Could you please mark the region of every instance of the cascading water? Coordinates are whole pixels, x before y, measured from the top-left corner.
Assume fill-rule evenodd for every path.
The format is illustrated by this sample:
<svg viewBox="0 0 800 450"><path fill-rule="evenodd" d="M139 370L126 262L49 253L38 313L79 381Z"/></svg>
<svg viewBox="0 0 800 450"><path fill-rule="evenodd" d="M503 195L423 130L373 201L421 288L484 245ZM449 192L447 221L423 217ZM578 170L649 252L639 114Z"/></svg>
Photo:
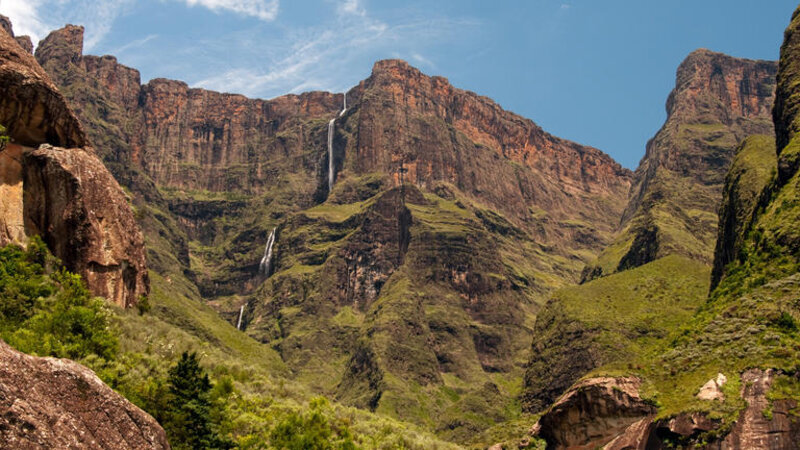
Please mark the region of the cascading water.
<svg viewBox="0 0 800 450"><path fill-rule="evenodd" d="M273 247L275 240L276 227L275 229L274 227L269 236L265 247L265 251L260 263L259 268L259 272L267 276L270 275L272 255L273 255Z"/></svg>
<svg viewBox="0 0 800 450"><path fill-rule="evenodd" d="M328 180L329 192L332 190L334 182L334 170L333 147L333 139L335 128L335 117L329 121L328 126L328 160L329 164L328 171ZM343 108L337 117L341 117L346 112L347 108L347 98L345 92L343 99Z"/></svg>
<svg viewBox="0 0 800 450"><path fill-rule="evenodd" d="M242 320L243 315L244 311L246 305L244 303L240 308L237 324L237 330L241 330Z"/></svg>

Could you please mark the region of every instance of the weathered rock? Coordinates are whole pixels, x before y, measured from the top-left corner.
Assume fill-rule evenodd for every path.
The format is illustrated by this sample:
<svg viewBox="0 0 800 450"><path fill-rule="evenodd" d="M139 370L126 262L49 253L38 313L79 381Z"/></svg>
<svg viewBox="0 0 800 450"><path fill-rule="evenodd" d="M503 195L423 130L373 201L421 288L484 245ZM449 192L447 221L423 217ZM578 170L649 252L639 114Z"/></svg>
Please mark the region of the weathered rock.
<svg viewBox="0 0 800 450"><path fill-rule="evenodd" d="M21 49L8 33L0 31L0 123L7 125L11 143L0 154L0 180L4 197L0 203L0 243L16 242L24 244L27 235L40 234L54 254L71 270L83 275L92 293L105 297L123 307L135 306L140 296L149 294L149 287L143 237L121 188L89 146L78 120L48 76L29 53ZM63 57L71 62L76 39L82 39L82 27L67 27L65 42L72 44L57 48L45 46L42 51L53 56L71 54ZM20 145L31 147L24 151Z"/></svg>
<svg viewBox="0 0 800 450"><path fill-rule="evenodd" d="M24 226L23 203L22 156L23 148L15 144L9 144L0 150L0 246L12 243L23 246L27 244L27 237Z"/></svg>
<svg viewBox="0 0 800 450"><path fill-rule="evenodd" d="M663 126L647 146L646 153L636 171L628 202L622 217L619 235L611 246L601 254L596 263L585 270L586 279L636 267L669 254L679 254L708 263L712 262L717 231L719 199L724 185L724 177L741 141L752 134L773 135L773 128L770 118L774 96L777 64L773 62L746 60L704 50L696 50L678 68L675 87L667 101L668 118Z"/></svg>
<svg viewBox="0 0 800 450"><path fill-rule="evenodd" d="M23 36L19 36L15 37L15 39L20 46L22 48L29 53L33 54L33 49L34 49L32 41L30 37L31 36L24 35Z"/></svg>
<svg viewBox="0 0 800 450"><path fill-rule="evenodd" d="M549 447L571 449L593 449L606 445L634 425L637 430L641 426L641 422L656 413L656 407L642 400L639 394L640 380L634 377L624 378L603 377L585 380L578 383L560 398L539 420L532 430L534 434L546 440Z"/></svg>
<svg viewBox="0 0 800 450"><path fill-rule="evenodd" d="M790 410L796 406L793 401L785 400L768 401L767 396L775 374L772 370L750 369L741 375L741 397L747 405L729 432L719 435L720 420L711 420L702 413L683 413L669 419L653 420L655 409L649 411L636 405L629 410L621 393L615 391L615 396L608 395L607 385L616 386L627 379L612 379L604 378L590 379L579 383L561 398L540 420L532 431L547 440L548 447L577 449L602 447L606 450L645 449L651 450L673 448L677 444L688 447L720 450L753 449L787 450L796 448L796 444L800 438L800 422L791 416ZM630 398L638 398L638 384L624 390ZM627 427L612 426L598 427L597 423L630 423ZM639 417L630 417L633 411L639 411ZM718 376L713 382L718 383L723 380ZM593 435L583 430L595 430ZM764 414L771 407L771 415ZM580 402L585 399L589 404Z"/></svg>
<svg viewBox="0 0 800 450"><path fill-rule="evenodd" d="M69 269L82 275L93 294L103 296L122 307L135 306L140 296L150 293L144 250L144 240L123 191L91 149L65 149L44 145L38 149L26 152L23 159L24 216L29 234L40 234L54 255L62 260Z"/></svg>
<svg viewBox="0 0 800 450"><path fill-rule="evenodd" d="M719 373L716 379L711 379L702 386L696 396L698 398L702 400L715 400L724 401L724 394L722 391L722 386L727 382L727 378L721 373Z"/></svg>
<svg viewBox="0 0 800 450"><path fill-rule="evenodd" d="M797 91L797 82L800 78L800 61L798 57L800 53L800 6L793 14L789 25L785 30L778 70L775 106L773 110L773 116L775 124L776 146L779 154L789 144L800 129L800 95Z"/></svg>
<svg viewBox="0 0 800 450"><path fill-rule="evenodd" d="M740 416L730 433L719 443L713 443L708 447L722 449L760 449L783 450L796 449L800 438L800 423L790 411L796 407L793 401L785 400L770 401L767 396L774 379L775 372L771 370L750 369L741 375L741 397L747 402L747 406ZM764 414L772 405L771 418Z"/></svg>
<svg viewBox="0 0 800 450"><path fill-rule="evenodd" d="M615 226L621 211L616 209L625 196L630 185L630 173L599 150L557 138L545 132L533 122L505 110L489 99L454 87L444 78L427 76L401 60L386 60L375 63L371 76L351 92L353 107L343 120L345 132L357 134L357 141L345 141L342 165L360 173L374 172L395 173L402 160L408 173L405 179L424 189L432 189L438 181L445 181L491 206L549 243L573 247L596 247ZM584 239L580 232L562 223L576 216L592 224L591 239ZM530 210L534 206L547 214L545 219L531 217Z"/></svg>
<svg viewBox="0 0 800 450"><path fill-rule="evenodd" d="M7 32L0 31L0 123L7 128L8 134L14 142L29 146L35 146L45 142L66 147L81 147L87 145L86 137L78 120L70 110L65 100L50 79L31 54L20 46L18 42Z"/></svg>
<svg viewBox="0 0 800 450"><path fill-rule="evenodd" d="M105 385L92 371L77 363L64 359L34 357L18 352L0 340L0 440L2 448L29 449L76 448L89 449L168 449L169 445L164 431L153 418Z"/></svg>

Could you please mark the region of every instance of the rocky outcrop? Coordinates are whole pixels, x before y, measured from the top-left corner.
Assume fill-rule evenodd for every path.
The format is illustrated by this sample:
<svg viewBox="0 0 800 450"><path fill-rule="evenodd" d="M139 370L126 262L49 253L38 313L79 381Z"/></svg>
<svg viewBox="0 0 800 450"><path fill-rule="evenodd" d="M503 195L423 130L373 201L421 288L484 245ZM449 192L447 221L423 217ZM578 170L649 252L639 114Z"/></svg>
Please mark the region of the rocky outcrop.
<svg viewBox="0 0 800 450"><path fill-rule="evenodd" d="M386 60L375 63L371 76L351 92L353 108L344 116L343 133L356 137L343 142L342 168L360 173L375 172L396 173L402 161L408 172L405 179L424 189L431 189L438 182L444 181L481 200L548 242L569 247L596 247L597 240L582 240L572 228L562 223L571 219L590 224L595 239L602 241L614 227L621 211L616 208L623 200L630 185L630 173L599 150L557 138L545 132L533 122L503 109L488 98L455 88L445 78L427 76L401 60ZM544 217L530 214L533 207L543 212Z"/></svg>
<svg viewBox="0 0 800 450"><path fill-rule="evenodd" d="M6 245L12 243L22 246L27 244L27 236L24 224L23 207L23 184L22 159L23 147L15 144L7 144L0 152L0 245Z"/></svg>
<svg viewBox="0 0 800 450"><path fill-rule="evenodd" d="M739 148L729 170L723 192L723 198L719 214L719 226L711 285L712 290L719 284L726 266L737 258L750 230L757 208L777 169L777 159L774 140L771 136L754 135L746 139Z"/></svg>
<svg viewBox="0 0 800 450"><path fill-rule="evenodd" d="M27 52L33 54L33 44L30 37L26 35L20 36L15 36L13 31L11 22L7 16L0 15L0 27L9 35L15 39L20 46Z"/></svg>
<svg viewBox="0 0 800 450"><path fill-rule="evenodd" d="M578 383L547 411L532 429L532 433L546 440L549 448L585 449L602 447L607 450L638 449L668 449L678 445L686 447L724 450L731 449L794 449L800 437L800 422L789 412L797 405L791 400L768 400L767 395L776 375L772 370L750 369L742 374L740 395L746 405L730 430L723 432L719 429L722 422L707 417L702 413L682 413L672 418L655 420L655 407L641 400L638 393L640 381L634 378L593 378Z"/></svg>
<svg viewBox="0 0 800 450"><path fill-rule="evenodd" d="M616 378L605 377L589 379L578 383L560 398L539 420L532 430L533 434L546 440L549 448L572 449L594 449L605 445L629 429L639 429L648 418L654 416L656 412L655 406L641 399L639 392L641 381L637 378Z"/></svg>
<svg viewBox="0 0 800 450"><path fill-rule="evenodd" d="M44 142L66 147L81 147L87 144L87 139L78 120L70 110L65 100L50 79L31 54L20 46L10 33L0 31L0 123L7 128L8 135L17 143L29 146L35 146Z"/></svg>
<svg viewBox="0 0 800 450"><path fill-rule="evenodd" d="M669 254L683 255L711 264L717 232L717 212L724 183L724 177L740 143L746 137L754 134L773 135L773 128L770 118L774 96L777 66L774 62L746 60L704 50L696 50L678 68L675 87L667 101L667 121L647 146L646 153L636 171L628 202L622 217L619 235L611 246L601 254L596 263L585 270L584 280L638 266Z"/></svg>
<svg viewBox="0 0 800 450"><path fill-rule="evenodd" d="M800 62L797 57L800 53L800 7L793 14L789 26L785 29L777 78L776 98L773 116L775 124L776 144L779 155L800 130L800 95L797 91L797 82L800 78Z"/></svg>
<svg viewBox="0 0 800 450"><path fill-rule="evenodd" d="M23 163L24 215L29 233L41 235L54 255L64 261L69 269L81 274L94 294L102 296L122 307L135 306L140 296L149 294L149 284L144 252L144 241L122 189L90 149L66 149L43 145L38 149L24 153Z"/></svg>
<svg viewBox="0 0 800 450"><path fill-rule="evenodd" d="M153 418L105 385L91 370L70 360L29 356L15 350L0 340L0 440L5 448L45 449L58 448L115 449L169 449L164 431Z"/></svg>
<svg viewBox="0 0 800 450"><path fill-rule="evenodd" d="M82 274L93 294L105 297L123 307L134 306L140 297L149 293L149 287L143 238L123 191L89 146L79 122L48 76L29 53L20 48L7 32L0 33L0 124L6 124L11 141L0 153L0 183L4 197L0 203L0 243L16 242L24 245L27 235L40 234L56 257L61 259L68 269ZM81 28L71 26L69 37L83 32Z"/></svg>

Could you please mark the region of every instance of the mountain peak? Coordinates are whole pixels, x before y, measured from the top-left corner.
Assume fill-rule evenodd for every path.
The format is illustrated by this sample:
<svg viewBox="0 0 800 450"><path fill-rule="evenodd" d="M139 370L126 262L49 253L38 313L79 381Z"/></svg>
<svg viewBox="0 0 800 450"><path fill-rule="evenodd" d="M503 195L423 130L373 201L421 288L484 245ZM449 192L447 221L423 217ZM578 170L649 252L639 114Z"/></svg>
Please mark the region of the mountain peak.
<svg viewBox="0 0 800 450"><path fill-rule="evenodd" d="M44 39L39 44L36 49L36 58L40 60L56 60L64 64L69 62L76 63L82 57L83 53L84 27L69 24L58 30L53 31Z"/></svg>

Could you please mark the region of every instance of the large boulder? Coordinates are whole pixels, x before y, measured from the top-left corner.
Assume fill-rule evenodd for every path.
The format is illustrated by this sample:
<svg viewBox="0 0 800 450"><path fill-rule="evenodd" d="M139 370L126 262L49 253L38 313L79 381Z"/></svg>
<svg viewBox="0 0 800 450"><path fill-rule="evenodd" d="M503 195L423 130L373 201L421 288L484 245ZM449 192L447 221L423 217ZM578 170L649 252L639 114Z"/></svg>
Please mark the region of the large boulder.
<svg viewBox="0 0 800 450"><path fill-rule="evenodd" d="M0 148L0 239L0 245L12 242L24 245L28 236L41 235L55 256L61 259L67 268L82 275L94 295L103 296L124 308L135 305L140 297L149 293L149 288L143 236L122 189L91 148L78 120L51 80L27 49L23 49L13 37L10 22L4 18L0 18L0 58L0 125L6 126L11 143ZM71 27L72 35L82 35L82 28Z"/></svg>
<svg viewBox="0 0 800 450"><path fill-rule="evenodd" d="M18 352L0 340L0 447L22 449L80 448L89 449L169 449L164 430L153 418L105 385L92 371L75 362L65 359L35 357Z"/></svg>
<svg viewBox="0 0 800 450"><path fill-rule="evenodd" d="M23 156L24 221L29 234L41 235L54 255L66 263L67 267L83 276L94 294L102 296L125 308L136 304L140 296L149 294L149 286L143 237L122 189L93 152L89 149L66 149L43 145L39 149L28 151Z"/></svg>

